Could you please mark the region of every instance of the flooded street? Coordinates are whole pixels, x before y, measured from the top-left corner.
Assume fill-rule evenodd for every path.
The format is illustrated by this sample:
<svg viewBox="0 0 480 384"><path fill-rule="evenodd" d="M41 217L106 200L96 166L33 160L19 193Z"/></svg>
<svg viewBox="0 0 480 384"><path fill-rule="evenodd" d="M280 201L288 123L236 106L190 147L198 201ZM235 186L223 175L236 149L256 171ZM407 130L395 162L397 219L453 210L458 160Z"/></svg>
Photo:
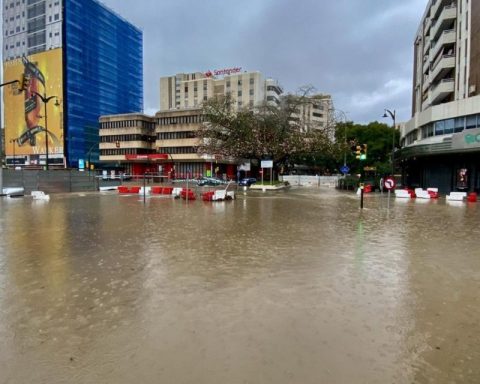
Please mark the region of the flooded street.
<svg viewBox="0 0 480 384"><path fill-rule="evenodd" d="M49 202L20 199L0 199L0 383L116 383L193 383L197 384L284 383L480 383L480 204L447 205L444 201L393 201L388 212L385 197L367 196L361 213L357 196L328 189L292 189L287 192L240 195L236 201L215 203L191 202L161 198L149 198L145 206L139 198L113 194L53 195Z"/></svg>

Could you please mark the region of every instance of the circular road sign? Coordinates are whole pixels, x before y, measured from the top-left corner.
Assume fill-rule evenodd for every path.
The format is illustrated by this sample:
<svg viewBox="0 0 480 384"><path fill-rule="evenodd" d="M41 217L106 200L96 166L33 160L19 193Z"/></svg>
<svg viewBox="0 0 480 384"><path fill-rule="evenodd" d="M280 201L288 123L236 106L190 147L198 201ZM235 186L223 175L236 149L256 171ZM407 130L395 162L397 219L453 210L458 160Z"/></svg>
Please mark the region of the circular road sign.
<svg viewBox="0 0 480 384"><path fill-rule="evenodd" d="M343 174L348 174L348 173L350 170L350 168L346 165L345 165L341 167L340 170Z"/></svg>
<svg viewBox="0 0 480 384"><path fill-rule="evenodd" d="M387 190L391 190L395 189L396 184L394 179L392 178L386 178L384 182L384 185Z"/></svg>

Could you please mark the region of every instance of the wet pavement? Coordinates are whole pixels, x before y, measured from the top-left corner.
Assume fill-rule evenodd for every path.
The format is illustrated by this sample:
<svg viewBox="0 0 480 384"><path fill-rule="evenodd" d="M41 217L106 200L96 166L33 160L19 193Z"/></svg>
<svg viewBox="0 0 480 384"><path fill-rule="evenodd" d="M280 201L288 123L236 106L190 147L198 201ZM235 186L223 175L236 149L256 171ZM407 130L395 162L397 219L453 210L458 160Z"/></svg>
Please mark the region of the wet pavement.
<svg viewBox="0 0 480 384"><path fill-rule="evenodd" d="M386 196L368 195L361 213L357 196L324 188L291 189L286 192L241 194L236 201L214 203L181 201L168 198L148 198L145 206L139 197L111 194L52 195L50 202L27 199L0 199L0 383L198 383L480 383L480 205L439 201L393 201L388 211Z"/></svg>

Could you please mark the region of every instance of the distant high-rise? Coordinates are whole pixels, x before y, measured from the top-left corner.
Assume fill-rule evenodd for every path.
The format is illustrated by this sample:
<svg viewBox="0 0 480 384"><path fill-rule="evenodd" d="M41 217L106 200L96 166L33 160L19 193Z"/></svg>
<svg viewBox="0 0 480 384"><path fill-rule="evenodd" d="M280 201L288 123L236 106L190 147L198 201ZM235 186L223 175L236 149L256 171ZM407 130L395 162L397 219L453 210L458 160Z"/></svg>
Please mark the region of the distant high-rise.
<svg viewBox="0 0 480 384"><path fill-rule="evenodd" d="M20 79L25 75L29 81L25 92L7 88L4 95L5 109L5 135L7 164L15 163L21 165L46 164L46 136L48 135L49 165L65 165L75 167L85 159L98 160L98 120L100 115L135 112L143 110L143 54L142 31L96 0L3 0L3 59L4 81ZM37 93L49 100L45 114L43 99Z"/></svg>
<svg viewBox="0 0 480 384"><path fill-rule="evenodd" d="M212 97L230 95L235 101L235 105L238 109L255 107L266 101L275 105L280 105L280 97L283 92L282 87L274 79L264 79L261 73L257 71L249 72L242 72L240 67L225 69L205 72L207 73L198 72L187 74L178 74L174 76L162 77L160 80L160 110L165 111L174 109L195 108L200 106L203 102Z"/></svg>

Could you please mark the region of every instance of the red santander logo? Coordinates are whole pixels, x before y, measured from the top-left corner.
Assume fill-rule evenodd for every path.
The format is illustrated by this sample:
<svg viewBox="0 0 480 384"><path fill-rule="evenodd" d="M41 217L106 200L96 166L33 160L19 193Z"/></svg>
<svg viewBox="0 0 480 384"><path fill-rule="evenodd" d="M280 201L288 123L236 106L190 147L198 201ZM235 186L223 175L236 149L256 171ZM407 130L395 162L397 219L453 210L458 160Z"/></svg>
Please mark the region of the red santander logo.
<svg viewBox="0 0 480 384"><path fill-rule="evenodd" d="M233 67L235 68L218 69L213 71L213 74L210 70L205 73L205 76L208 77L216 76L229 75L241 72L242 68L240 67Z"/></svg>

